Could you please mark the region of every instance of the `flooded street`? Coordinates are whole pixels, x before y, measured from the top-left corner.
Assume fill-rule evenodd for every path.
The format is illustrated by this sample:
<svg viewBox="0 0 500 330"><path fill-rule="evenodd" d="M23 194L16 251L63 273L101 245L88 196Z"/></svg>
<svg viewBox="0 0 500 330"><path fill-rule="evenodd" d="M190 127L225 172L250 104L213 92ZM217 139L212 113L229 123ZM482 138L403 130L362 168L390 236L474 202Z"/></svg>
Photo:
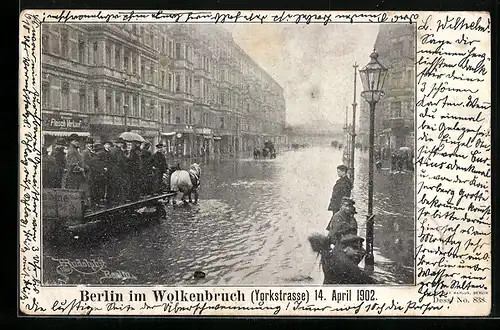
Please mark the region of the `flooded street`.
<svg viewBox="0 0 500 330"><path fill-rule="evenodd" d="M203 164L199 204L174 207L167 205L167 217L147 226L108 237L100 237L81 244L69 244L57 247L44 244L44 282L52 284L100 284L229 285L301 285L322 284L323 277L317 256L310 248L307 238L312 233L323 233L331 215L327 208L334 182L337 178L336 167L341 164L342 150L318 147L284 152L273 160L233 159L213 161ZM414 193L412 173L390 174L386 171L375 172L375 199L374 203L375 225L375 278L387 284L411 284L414 280L413 261L414 243ZM367 154L357 150L357 161L353 195L356 205L360 236L365 236L365 228L368 164ZM85 271L65 271L66 277L61 275L63 266L61 259L100 260L104 262L102 268ZM195 280L191 278L195 271L203 271L206 275L205 279ZM112 272L128 276L112 276Z"/></svg>

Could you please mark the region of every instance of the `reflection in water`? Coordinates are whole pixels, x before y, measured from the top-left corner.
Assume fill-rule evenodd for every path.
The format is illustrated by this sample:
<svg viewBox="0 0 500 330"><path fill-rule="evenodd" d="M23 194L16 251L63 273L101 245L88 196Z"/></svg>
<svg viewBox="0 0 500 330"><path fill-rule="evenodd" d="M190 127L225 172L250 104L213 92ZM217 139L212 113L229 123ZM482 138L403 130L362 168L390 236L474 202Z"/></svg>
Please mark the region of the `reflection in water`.
<svg viewBox="0 0 500 330"><path fill-rule="evenodd" d="M53 258L85 259L100 258L106 263L105 268L111 271L121 270L132 274L136 279L117 279L112 283L184 285L289 285L322 283L322 274L317 256L311 250L306 237L315 232L323 232L330 217L327 206L336 176L336 167L341 161L341 151L327 148L313 148L283 153L274 160L233 159L203 163L199 205L167 207L167 217L148 226L109 237L97 238L87 243L57 247L45 245L44 256L44 282L57 283L61 277L56 272L57 263ZM409 174L392 174L381 172L375 174L375 249L376 275L380 280L390 283L413 283L414 220L413 177ZM361 236L364 236L367 192L367 155L362 153L359 157L353 194L358 212L357 218ZM99 283L99 275L82 274L75 271L66 278L67 283ZM193 279L194 271L203 271L207 276L202 279Z"/></svg>

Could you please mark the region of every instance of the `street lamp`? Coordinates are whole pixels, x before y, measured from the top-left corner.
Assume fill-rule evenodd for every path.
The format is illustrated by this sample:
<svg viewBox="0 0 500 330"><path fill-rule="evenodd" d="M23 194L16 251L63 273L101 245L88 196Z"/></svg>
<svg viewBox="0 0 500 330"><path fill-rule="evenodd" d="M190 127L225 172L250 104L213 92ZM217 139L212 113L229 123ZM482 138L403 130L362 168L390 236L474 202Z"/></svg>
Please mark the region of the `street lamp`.
<svg viewBox="0 0 500 330"><path fill-rule="evenodd" d="M373 211L373 188L374 158L374 126L375 110L376 104L384 94L382 89L388 73L388 71L383 65L378 62L378 55L374 49L373 53L370 56L370 61L363 69L359 70L362 83L364 89L361 95L368 103L370 107L369 146L369 166L368 189L368 211L366 225L366 250L367 254L365 260L365 266L367 270L372 271L374 266L373 245L373 222L374 218Z"/></svg>

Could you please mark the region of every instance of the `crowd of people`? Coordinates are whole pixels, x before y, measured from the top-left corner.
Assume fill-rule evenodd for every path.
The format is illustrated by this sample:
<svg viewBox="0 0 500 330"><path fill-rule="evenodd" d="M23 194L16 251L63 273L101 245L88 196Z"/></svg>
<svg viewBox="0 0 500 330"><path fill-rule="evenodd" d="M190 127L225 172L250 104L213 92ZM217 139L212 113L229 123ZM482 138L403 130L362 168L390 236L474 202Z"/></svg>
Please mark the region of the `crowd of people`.
<svg viewBox="0 0 500 330"><path fill-rule="evenodd" d="M138 141L126 141L120 138L113 141L105 141L101 143L94 143L93 137L87 137L83 149L80 144L78 135L73 134L67 139L61 138L57 139L51 153L44 147L42 151L43 181L43 188L50 188L80 189L85 192L85 201L92 207L104 204L111 206L131 201L137 200L142 196L157 194L169 188L164 185L163 175L172 171L173 167L169 167L164 152L163 144L157 144L155 153L151 153L151 143Z"/></svg>

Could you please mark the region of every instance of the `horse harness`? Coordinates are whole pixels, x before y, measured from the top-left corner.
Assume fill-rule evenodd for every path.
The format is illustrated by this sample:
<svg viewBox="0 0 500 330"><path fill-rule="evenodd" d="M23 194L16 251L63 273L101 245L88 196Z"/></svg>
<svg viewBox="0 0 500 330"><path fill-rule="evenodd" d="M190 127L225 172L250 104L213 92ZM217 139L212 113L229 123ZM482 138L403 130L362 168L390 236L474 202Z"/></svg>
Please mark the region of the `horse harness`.
<svg viewBox="0 0 500 330"><path fill-rule="evenodd" d="M200 184L199 176L194 172L191 170L188 171L188 172L192 183L194 188L197 188Z"/></svg>

